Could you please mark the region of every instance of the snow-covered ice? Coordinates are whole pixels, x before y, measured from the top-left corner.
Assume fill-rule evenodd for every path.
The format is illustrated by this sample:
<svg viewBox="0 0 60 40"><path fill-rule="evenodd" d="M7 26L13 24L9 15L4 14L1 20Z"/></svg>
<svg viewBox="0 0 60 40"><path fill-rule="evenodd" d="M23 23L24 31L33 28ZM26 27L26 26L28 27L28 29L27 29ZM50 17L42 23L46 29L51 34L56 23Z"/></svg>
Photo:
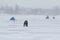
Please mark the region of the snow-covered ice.
<svg viewBox="0 0 60 40"><path fill-rule="evenodd" d="M48 16L51 18L48 19L46 19L46 16L42 15L5 15L1 14L0 17L0 40L60 40L60 15L55 17L55 19L52 18L54 16ZM28 20L29 24L29 26L27 27L23 27L24 20ZM15 17L16 20L14 21L16 22L10 21L11 16L12 17Z"/></svg>

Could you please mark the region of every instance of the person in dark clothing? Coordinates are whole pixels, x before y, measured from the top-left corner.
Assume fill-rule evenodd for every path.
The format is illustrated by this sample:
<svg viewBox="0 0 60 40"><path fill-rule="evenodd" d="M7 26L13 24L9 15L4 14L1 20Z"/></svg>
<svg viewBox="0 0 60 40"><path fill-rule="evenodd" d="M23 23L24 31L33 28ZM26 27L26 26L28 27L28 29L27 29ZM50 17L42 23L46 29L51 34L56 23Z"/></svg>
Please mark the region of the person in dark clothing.
<svg viewBox="0 0 60 40"><path fill-rule="evenodd" d="M28 27L28 22L29 21L25 20L23 25L24 27Z"/></svg>
<svg viewBox="0 0 60 40"><path fill-rule="evenodd" d="M47 16L46 19L49 19L49 16Z"/></svg>
<svg viewBox="0 0 60 40"><path fill-rule="evenodd" d="M52 18L55 19L55 17Z"/></svg>

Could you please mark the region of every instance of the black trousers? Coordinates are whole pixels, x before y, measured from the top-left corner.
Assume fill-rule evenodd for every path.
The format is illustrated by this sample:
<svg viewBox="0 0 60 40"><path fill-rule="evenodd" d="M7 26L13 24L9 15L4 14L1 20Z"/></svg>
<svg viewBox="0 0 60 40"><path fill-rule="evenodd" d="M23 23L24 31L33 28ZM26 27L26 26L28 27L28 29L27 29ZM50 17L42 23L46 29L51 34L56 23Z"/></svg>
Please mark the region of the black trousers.
<svg viewBox="0 0 60 40"><path fill-rule="evenodd" d="M24 23L23 27L24 25L24 27L28 27L28 23Z"/></svg>

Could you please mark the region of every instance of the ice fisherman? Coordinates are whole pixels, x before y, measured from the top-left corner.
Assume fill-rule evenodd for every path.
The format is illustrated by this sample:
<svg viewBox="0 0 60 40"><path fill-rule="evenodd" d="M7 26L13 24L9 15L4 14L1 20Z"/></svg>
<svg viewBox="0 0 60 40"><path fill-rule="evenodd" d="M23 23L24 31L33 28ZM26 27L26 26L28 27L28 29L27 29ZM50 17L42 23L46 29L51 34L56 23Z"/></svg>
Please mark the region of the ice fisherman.
<svg viewBox="0 0 60 40"><path fill-rule="evenodd" d="M23 25L24 27L28 27L28 22L29 21L25 20Z"/></svg>
<svg viewBox="0 0 60 40"><path fill-rule="evenodd" d="M46 19L49 19L49 16L47 16Z"/></svg>
<svg viewBox="0 0 60 40"><path fill-rule="evenodd" d="M55 17L52 18L55 19Z"/></svg>

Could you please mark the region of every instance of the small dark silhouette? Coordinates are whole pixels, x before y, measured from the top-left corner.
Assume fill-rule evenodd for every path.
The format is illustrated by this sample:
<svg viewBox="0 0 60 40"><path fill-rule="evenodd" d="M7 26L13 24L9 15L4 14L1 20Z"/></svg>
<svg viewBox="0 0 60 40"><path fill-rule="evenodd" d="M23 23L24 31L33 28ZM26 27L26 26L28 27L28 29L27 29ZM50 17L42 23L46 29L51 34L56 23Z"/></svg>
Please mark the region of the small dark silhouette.
<svg viewBox="0 0 60 40"><path fill-rule="evenodd" d="M52 18L55 19L55 17Z"/></svg>
<svg viewBox="0 0 60 40"><path fill-rule="evenodd" d="M9 20L15 21L15 18L13 17Z"/></svg>
<svg viewBox="0 0 60 40"><path fill-rule="evenodd" d="M28 22L29 21L25 20L23 26L26 27L24 26L28 27Z"/></svg>
<svg viewBox="0 0 60 40"><path fill-rule="evenodd" d="M46 19L49 19L49 16L47 16Z"/></svg>

